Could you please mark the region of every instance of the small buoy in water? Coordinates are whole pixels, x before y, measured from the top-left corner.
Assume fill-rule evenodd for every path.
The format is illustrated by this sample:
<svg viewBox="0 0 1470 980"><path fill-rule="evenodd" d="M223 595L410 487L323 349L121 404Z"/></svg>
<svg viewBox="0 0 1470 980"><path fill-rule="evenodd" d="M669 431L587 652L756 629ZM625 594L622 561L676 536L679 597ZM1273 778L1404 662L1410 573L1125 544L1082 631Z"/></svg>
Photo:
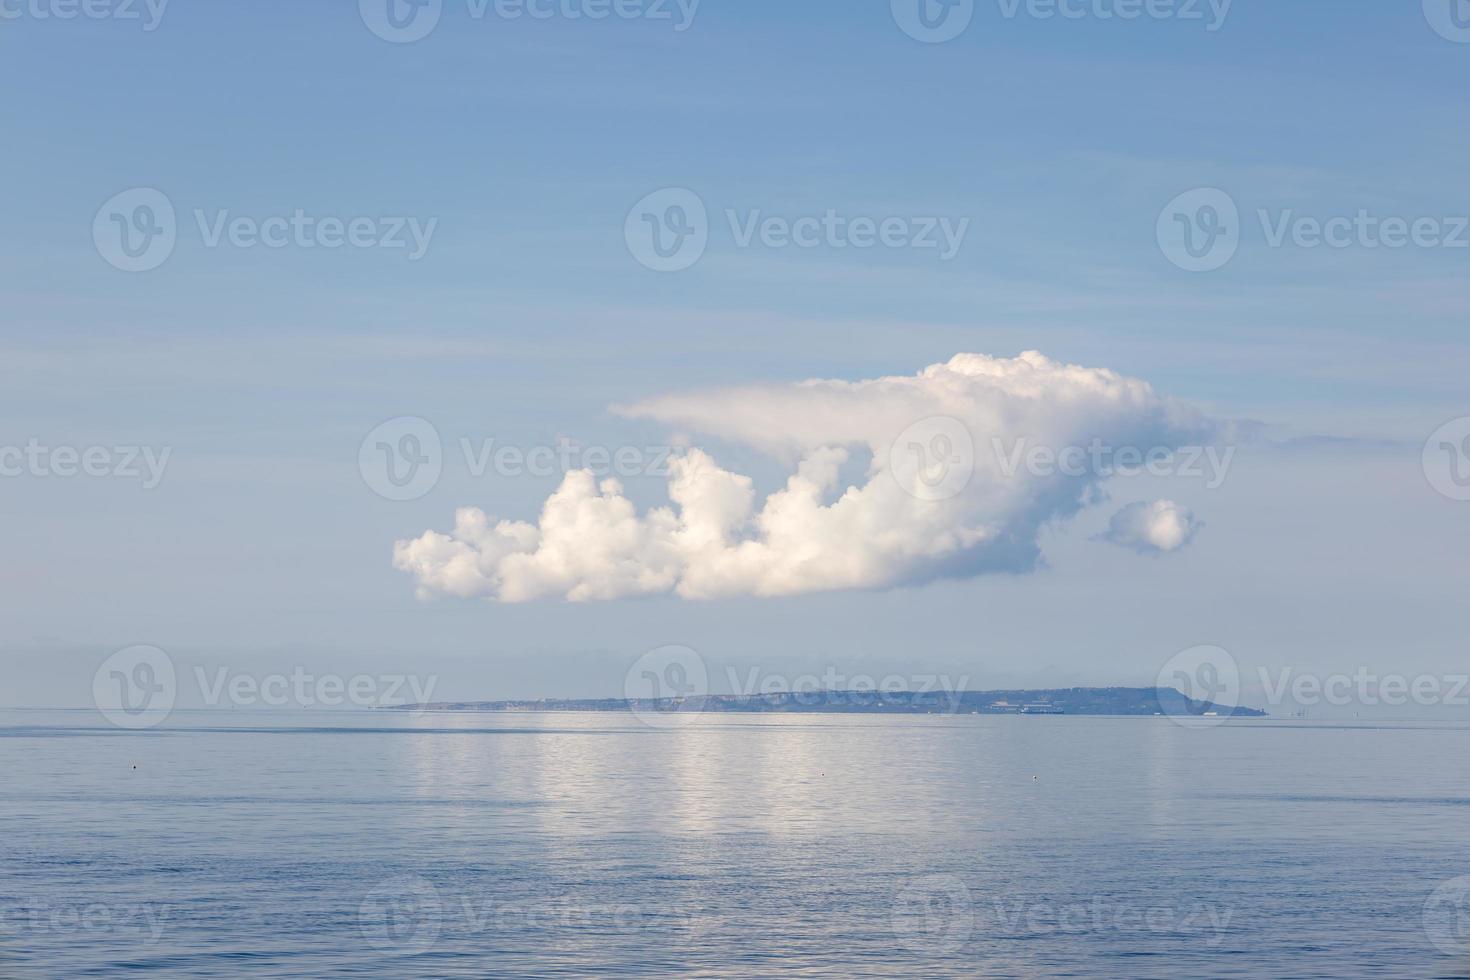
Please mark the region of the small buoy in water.
<svg viewBox="0 0 1470 980"><path fill-rule="evenodd" d="M1037 775L1033 775L1033 780L1039 780L1039 776Z"/></svg>

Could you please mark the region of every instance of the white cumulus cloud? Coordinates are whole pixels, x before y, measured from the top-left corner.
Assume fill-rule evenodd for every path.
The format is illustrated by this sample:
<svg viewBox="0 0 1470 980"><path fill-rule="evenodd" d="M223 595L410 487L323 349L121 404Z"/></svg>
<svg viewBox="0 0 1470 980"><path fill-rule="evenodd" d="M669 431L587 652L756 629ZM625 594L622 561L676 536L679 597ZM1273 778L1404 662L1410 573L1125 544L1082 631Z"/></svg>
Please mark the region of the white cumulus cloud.
<svg viewBox="0 0 1470 980"><path fill-rule="evenodd" d="M510 603L546 598L593 600L672 592L687 599L787 595L827 590L892 587L945 578L1031 570L1040 558L1037 537L1044 524L1073 516L1095 493L1103 475L1084 452L1056 459L1067 447L1176 447L1201 440L1211 424L1194 410L1156 394L1149 384L1102 369L1063 364L1030 351L1011 359L964 353L914 374L857 381L821 380L665 395L616 409L622 414L755 447L792 467L784 486L760 499L750 477L726 470L706 451L690 448L672 458L668 504L639 513L618 482L583 470L568 472L534 523L493 517L474 507L460 508L449 532L430 531L394 546L394 566L415 576L421 596L486 597ZM844 486L842 474L864 464L861 479Z"/></svg>
<svg viewBox="0 0 1470 980"><path fill-rule="evenodd" d="M1159 500L1151 503L1141 501L1128 504L1116 512L1111 519L1109 529L1101 536L1103 540L1144 553L1163 553L1175 551L1189 543L1201 525L1192 512L1171 500Z"/></svg>

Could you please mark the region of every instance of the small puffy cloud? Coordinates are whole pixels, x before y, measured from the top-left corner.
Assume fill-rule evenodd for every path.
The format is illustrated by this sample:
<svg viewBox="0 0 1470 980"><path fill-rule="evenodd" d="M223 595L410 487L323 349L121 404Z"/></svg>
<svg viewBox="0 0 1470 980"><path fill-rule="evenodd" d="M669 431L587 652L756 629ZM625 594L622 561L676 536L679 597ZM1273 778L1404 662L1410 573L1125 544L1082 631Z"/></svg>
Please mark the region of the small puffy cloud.
<svg viewBox="0 0 1470 980"><path fill-rule="evenodd" d="M1146 554L1158 554L1176 551L1189 543L1201 525L1192 512L1171 500L1160 500L1150 503L1141 501L1126 505L1112 516L1108 530L1100 536L1102 540Z"/></svg>
<svg viewBox="0 0 1470 980"><path fill-rule="evenodd" d="M791 467L785 485L760 499L750 477L724 469L708 452L690 447L672 458L667 505L640 514L616 480L599 480L587 470L569 472L533 522L492 517L475 507L461 508L449 532L431 531L394 545L394 566L415 576L421 596L485 597L511 603L551 597L580 601L669 593L689 599L788 595L830 590L886 588L989 573L1030 571L1039 559L1038 537L1045 524L1069 518L1095 497L1107 475L1086 452L1057 455L1092 445L1173 448L1205 439L1212 425L1191 408L1157 395L1148 383L1107 370L1059 363L1031 351L1012 359L965 353L911 375L855 381L817 380L660 396L616 409L622 414L754 447ZM866 471L849 486L841 475L866 461Z"/></svg>

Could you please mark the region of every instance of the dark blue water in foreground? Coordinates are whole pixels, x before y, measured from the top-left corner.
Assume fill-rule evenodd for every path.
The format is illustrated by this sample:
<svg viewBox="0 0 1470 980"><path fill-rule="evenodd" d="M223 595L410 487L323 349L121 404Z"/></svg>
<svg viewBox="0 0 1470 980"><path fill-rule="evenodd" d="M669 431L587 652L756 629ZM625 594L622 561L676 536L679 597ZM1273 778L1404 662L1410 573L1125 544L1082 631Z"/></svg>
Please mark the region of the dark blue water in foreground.
<svg viewBox="0 0 1470 980"><path fill-rule="evenodd" d="M176 713L166 728L134 733L109 728L92 714L0 712L0 977L691 977L1075 976L1080 977L1450 977L1470 975L1470 877L1470 796L1470 729L1244 722L1194 731L1161 719L1026 717L681 716L673 729L652 729L625 715L436 715L416 719L389 713Z"/></svg>

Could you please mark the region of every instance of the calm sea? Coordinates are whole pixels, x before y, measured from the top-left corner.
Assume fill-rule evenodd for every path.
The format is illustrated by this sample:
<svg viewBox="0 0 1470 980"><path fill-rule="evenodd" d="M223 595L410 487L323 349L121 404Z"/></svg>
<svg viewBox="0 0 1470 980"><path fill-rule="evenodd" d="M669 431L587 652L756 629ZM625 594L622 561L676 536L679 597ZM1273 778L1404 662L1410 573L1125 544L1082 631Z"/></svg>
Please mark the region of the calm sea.
<svg viewBox="0 0 1470 980"><path fill-rule="evenodd" d="M803 977L1461 977L1470 975L1470 876L1470 728L1247 721L1195 731L1166 720L1051 717L682 716L654 729L627 715L178 712L159 730L120 732L88 713L0 712L0 977Z"/></svg>

